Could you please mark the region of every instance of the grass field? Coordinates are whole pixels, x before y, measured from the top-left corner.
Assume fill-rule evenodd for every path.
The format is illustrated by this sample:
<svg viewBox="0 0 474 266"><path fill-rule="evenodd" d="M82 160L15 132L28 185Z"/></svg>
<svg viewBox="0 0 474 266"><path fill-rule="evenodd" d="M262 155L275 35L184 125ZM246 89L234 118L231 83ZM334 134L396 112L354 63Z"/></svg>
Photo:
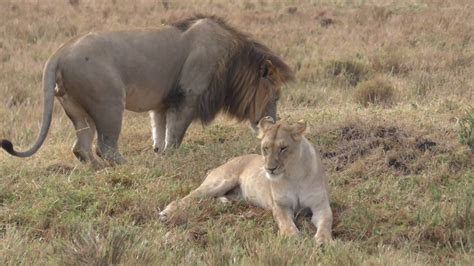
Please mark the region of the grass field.
<svg viewBox="0 0 474 266"><path fill-rule="evenodd" d="M312 239L315 229L307 217L297 217L302 236L296 239L279 237L271 213L242 203L227 205L211 199L194 206L188 219L165 224L158 220L158 212L173 199L183 196L200 184L207 171L235 156L259 151L259 142L246 124L240 124L222 116L205 128L196 122L188 131L182 146L164 157L153 154L148 114L127 113L120 141L121 150L129 162L125 165L96 171L79 163L70 151L75 137L72 125L56 101L50 134L41 150L31 158L19 159L0 151L0 264L54 264L160 264L327 265L422 265L443 264L468 265L474 262L474 200L474 3L469 0L390 0L370 1L322 0L318 1L222 0L157 1L151 0L72 0L66 1L0 0L0 138L7 138L24 150L35 141L40 126L42 105L41 76L43 64L58 46L73 36L91 31L152 27L199 12L221 15L232 25L251 34L277 52L295 71L297 80L284 87L279 107L279 117L297 120L305 119L311 126L308 137L321 153L332 186L331 203L335 218L333 226L334 243L321 250Z"/></svg>

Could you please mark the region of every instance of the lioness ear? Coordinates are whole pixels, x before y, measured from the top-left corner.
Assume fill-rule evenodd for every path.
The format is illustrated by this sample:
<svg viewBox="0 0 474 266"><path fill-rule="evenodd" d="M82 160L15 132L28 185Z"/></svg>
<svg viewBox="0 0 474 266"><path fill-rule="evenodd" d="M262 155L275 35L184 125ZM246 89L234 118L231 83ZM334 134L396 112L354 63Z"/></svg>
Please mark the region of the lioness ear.
<svg viewBox="0 0 474 266"><path fill-rule="evenodd" d="M265 60L260 68L260 74L262 78L266 78L273 75L273 72L274 74L276 68L275 67L271 61L267 59L268 60Z"/></svg>
<svg viewBox="0 0 474 266"><path fill-rule="evenodd" d="M295 141L300 141L301 139L304 135L306 133L307 125L306 121L302 120L300 120L294 125L291 134L292 136Z"/></svg>
<svg viewBox="0 0 474 266"><path fill-rule="evenodd" d="M259 121L258 126L259 131L258 138L261 139L263 138L265 132L275 123L272 117L268 116L266 116Z"/></svg>

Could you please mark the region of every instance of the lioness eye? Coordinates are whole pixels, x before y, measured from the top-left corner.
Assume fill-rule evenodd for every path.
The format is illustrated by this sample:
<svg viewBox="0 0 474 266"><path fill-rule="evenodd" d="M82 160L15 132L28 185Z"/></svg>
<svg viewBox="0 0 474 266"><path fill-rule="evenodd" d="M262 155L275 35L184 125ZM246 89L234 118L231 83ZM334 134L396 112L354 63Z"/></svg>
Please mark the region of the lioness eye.
<svg viewBox="0 0 474 266"><path fill-rule="evenodd" d="M266 153L268 151L268 147L264 146L263 149L264 152Z"/></svg>
<svg viewBox="0 0 474 266"><path fill-rule="evenodd" d="M281 147L280 152L284 152L287 151L288 147L289 146L284 146L286 147Z"/></svg>

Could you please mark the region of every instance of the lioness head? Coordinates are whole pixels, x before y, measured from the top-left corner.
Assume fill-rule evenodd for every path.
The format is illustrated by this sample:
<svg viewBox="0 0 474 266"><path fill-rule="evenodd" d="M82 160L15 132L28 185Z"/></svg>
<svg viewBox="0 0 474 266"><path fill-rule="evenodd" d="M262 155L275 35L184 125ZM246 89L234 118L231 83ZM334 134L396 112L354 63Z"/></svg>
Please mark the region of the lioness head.
<svg viewBox="0 0 474 266"><path fill-rule="evenodd" d="M261 152L265 159L264 168L267 177L271 180L275 180L283 177L289 164L294 163L301 152L301 145L300 145L306 130L306 122L300 121L294 124L289 124L285 122L280 122L274 123L274 120L270 117L266 117L261 119L258 125L259 131L259 137L261 140Z"/></svg>

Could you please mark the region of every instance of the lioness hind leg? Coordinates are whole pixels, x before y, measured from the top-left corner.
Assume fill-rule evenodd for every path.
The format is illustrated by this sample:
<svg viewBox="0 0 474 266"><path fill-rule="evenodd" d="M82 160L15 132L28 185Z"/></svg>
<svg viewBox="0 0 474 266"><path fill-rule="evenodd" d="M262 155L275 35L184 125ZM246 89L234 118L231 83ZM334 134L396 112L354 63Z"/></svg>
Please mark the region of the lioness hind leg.
<svg viewBox="0 0 474 266"><path fill-rule="evenodd" d="M165 207L163 211L159 214L161 220L167 220L175 212L179 209L184 209L191 203L195 200L200 198L209 197L222 197L228 192L236 188L239 184L239 179L238 175L226 174L225 171L220 167L211 171L202 184L196 189L191 192L181 200L175 200Z"/></svg>
<svg viewBox="0 0 474 266"><path fill-rule="evenodd" d="M237 201L243 199L242 191L240 187L241 186L237 186L235 187L229 191L224 195L218 198L222 203L229 203L235 201Z"/></svg>
<svg viewBox="0 0 474 266"><path fill-rule="evenodd" d="M187 198L191 198L214 197L221 197L225 195L230 191L234 189L238 184L238 176L229 175L223 176L218 173L214 174L211 172L201 185L182 200L184 200Z"/></svg>
<svg viewBox="0 0 474 266"><path fill-rule="evenodd" d="M95 125L92 119L84 109L73 99L69 95L65 94L66 95L59 96L58 98L65 111L66 115L69 117L73 124L76 132L77 139L73 146L73 153L81 162L86 163L90 163L95 166L99 165L92 152L92 142L94 137L95 131Z"/></svg>

